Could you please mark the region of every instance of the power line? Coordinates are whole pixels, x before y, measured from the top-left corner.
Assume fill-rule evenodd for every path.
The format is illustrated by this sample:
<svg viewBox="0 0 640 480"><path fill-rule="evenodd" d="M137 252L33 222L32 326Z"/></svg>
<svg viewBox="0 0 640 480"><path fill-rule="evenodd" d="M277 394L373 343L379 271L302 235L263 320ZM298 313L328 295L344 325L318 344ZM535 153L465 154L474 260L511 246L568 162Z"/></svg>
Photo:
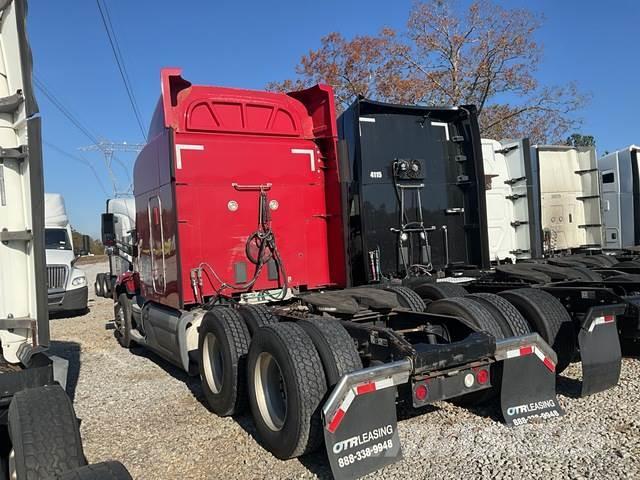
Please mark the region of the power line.
<svg viewBox="0 0 640 480"><path fill-rule="evenodd" d="M34 75L33 79L36 86L67 119L75 126L88 138L94 143L98 145L99 141L96 136L87 129L64 105L44 84L39 78Z"/></svg>
<svg viewBox="0 0 640 480"><path fill-rule="evenodd" d="M96 0L99 11L113 54L130 102L131 106L144 139L146 140L146 135L140 113L138 110L133 91L129 82L123 58L118 54L120 51L117 41L115 30L109 29L110 21L107 21L108 11L105 17L105 11L108 9L105 2L104 11L100 0Z"/></svg>
<svg viewBox="0 0 640 480"><path fill-rule="evenodd" d="M35 84L38 88L60 112L94 144L98 149L102 151L105 156L109 155L109 162L107 165L108 172L112 181L114 191L117 191L117 181L111 169L111 161L114 161L120 165L126 174L129 183L131 183L131 177L128 166L114 154L114 149L110 149L105 146L111 143L101 140L86 127L71 112L46 86L39 78L34 75L33 78ZM68 156L72 154L64 153Z"/></svg>
<svg viewBox="0 0 640 480"><path fill-rule="evenodd" d="M73 160L86 166L91 170L95 177L98 184L106 197L110 196L109 195L96 170L94 166L85 158L76 156L49 142L43 141L45 145L55 150L59 153Z"/></svg>

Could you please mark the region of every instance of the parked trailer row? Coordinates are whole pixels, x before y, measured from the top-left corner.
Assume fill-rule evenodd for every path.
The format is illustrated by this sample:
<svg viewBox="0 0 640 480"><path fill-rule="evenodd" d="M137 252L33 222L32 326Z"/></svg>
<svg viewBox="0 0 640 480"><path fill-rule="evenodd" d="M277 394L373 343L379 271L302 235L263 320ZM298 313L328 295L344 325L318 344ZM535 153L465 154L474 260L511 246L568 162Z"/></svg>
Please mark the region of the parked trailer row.
<svg viewBox="0 0 640 480"><path fill-rule="evenodd" d="M596 159L595 147L545 146L529 147L527 138L514 141L482 140L485 172L490 254L491 262L517 261L548 256L605 251L623 261L633 259L634 251L626 256L620 254L640 244L640 227L637 213L640 209L639 191L640 179L637 162L638 147L631 146Z"/></svg>
<svg viewBox="0 0 640 480"><path fill-rule="evenodd" d="M176 69L164 69L161 76L162 93L149 134L149 140L134 167L135 228L128 243L117 232L114 213L102 215L103 240L113 256L125 258L133 267L119 274L114 287L116 336L122 345L141 344L193 375L200 375L207 404L217 415L232 415L250 408L260 443L280 459L296 457L317 449L324 442L336 478L355 478L400 459L401 449L396 426L396 403L417 407L447 398L467 405L498 398L505 422L515 425L563 414L555 396L555 378L580 348L584 370L583 394L594 393L617 383L620 355L615 319L629 312L608 289L511 282L500 289L502 279L490 273L481 143L474 106L434 108L391 105L359 99L336 121L332 90L327 85L285 94L193 85Z"/></svg>

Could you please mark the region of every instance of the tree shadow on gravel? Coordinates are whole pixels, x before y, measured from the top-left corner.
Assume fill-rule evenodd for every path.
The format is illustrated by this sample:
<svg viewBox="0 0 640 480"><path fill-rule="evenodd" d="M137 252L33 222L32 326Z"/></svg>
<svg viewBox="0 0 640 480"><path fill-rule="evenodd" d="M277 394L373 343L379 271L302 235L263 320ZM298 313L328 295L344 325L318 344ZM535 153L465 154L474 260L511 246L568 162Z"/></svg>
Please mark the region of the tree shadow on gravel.
<svg viewBox="0 0 640 480"><path fill-rule="evenodd" d="M81 366L80 354L81 350L80 344L76 342L62 341L52 340L48 351L51 354L68 360L68 366L66 386L67 393L72 401L73 402L75 398L76 389L78 382Z"/></svg>
<svg viewBox="0 0 640 480"><path fill-rule="evenodd" d="M196 400L208 409L202 388L199 376L191 376L179 368L143 347L139 346L132 346L130 352L135 355L146 359L156 364L172 377L184 383ZM328 459L323 447L320 451L305 456L297 459L311 473L322 479L331 479L332 477ZM256 430L249 413L234 416L233 418L239 426L257 442Z"/></svg>
<svg viewBox="0 0 640 480"><path fill-rule="evenodd" d="M491 419L493 421L500 423L504 423L502 413L500 407L500 401L498 396L497 396L476 405L466 404L461 404L455 400L451 402L457 406L464 409L477 416Z"/></svg>
<svg viewBox="0 0 640 480"><path fill-rule="evenodd" d="M91 311L89 307L85 309L68 311L50 312L49 315L49 320L60 320L69 319L85 315Z"/></svg>
<svg viewBox="0 0 640 480"><path fill-rule="evenodd" d="M196 400L206 407L206 401L201 386L199 376L192 376L144 347L131 344L130 352L137 356L142 357L156 364L172 377L184 383Z"/></svg>

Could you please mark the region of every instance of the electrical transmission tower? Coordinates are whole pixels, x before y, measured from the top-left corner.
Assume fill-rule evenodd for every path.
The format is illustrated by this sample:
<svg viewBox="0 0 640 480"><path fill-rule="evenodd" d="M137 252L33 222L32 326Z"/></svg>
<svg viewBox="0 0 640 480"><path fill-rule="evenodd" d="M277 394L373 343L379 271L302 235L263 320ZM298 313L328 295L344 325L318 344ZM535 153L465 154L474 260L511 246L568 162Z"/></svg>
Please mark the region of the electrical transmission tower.
<svg viewBox="0 0 640 480"><path fill-rule="evenodd" d="M118 143L105 140L101 140L91 145L79 148L79 150L84 152L97 151L101 152L104 156L105 164L113 186L114 197L132 195L132 187L131 176L129 172L129 168L115 156L115 152L129 152L138 153L144 148L144 144L122 142ZM126 170L129 181L129 186L126 192L120 191L118 187L118 182L113 170L113 161L117 162Z"/></svg>

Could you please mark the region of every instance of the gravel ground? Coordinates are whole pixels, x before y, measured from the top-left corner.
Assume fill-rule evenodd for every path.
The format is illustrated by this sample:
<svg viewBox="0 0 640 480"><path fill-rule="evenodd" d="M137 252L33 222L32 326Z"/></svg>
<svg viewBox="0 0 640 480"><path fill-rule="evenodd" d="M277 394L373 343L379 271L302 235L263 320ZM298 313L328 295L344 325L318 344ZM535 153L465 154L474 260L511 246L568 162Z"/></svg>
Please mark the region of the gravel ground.
<svg viewBox="0 0 640 480"><path fill-rule="evenodd" d="M267 478L328 478L330 474L326 458L322 453L298 460L280 461L258 446L249 416L219 419L205 408L198 378L192 378L141 348L133 348L131 352L119 347L108 324L112 317L112 301L93 297L92 284L96 273L107 269L103 263L83 266L91 280L89 314L72 318L60 318L52 321L53 351L71 361L69 390L74 397L77 414L82 420L81 428L86 454L90 462L118 459L126 465L135 479ZM510 429L492 419L498 410L481 412L482 416L445 402L436 405L430 412L398 422L405 459L374 474L369 478L426 478L433 479L466 478L567 478L640 478L640 362L635 359L624 359L620 385L608 391L585 399L575 398L576 383L571 379L579 377L579 369L573 364L559 386L559 399L567 414L562 419Z"/></svg>

